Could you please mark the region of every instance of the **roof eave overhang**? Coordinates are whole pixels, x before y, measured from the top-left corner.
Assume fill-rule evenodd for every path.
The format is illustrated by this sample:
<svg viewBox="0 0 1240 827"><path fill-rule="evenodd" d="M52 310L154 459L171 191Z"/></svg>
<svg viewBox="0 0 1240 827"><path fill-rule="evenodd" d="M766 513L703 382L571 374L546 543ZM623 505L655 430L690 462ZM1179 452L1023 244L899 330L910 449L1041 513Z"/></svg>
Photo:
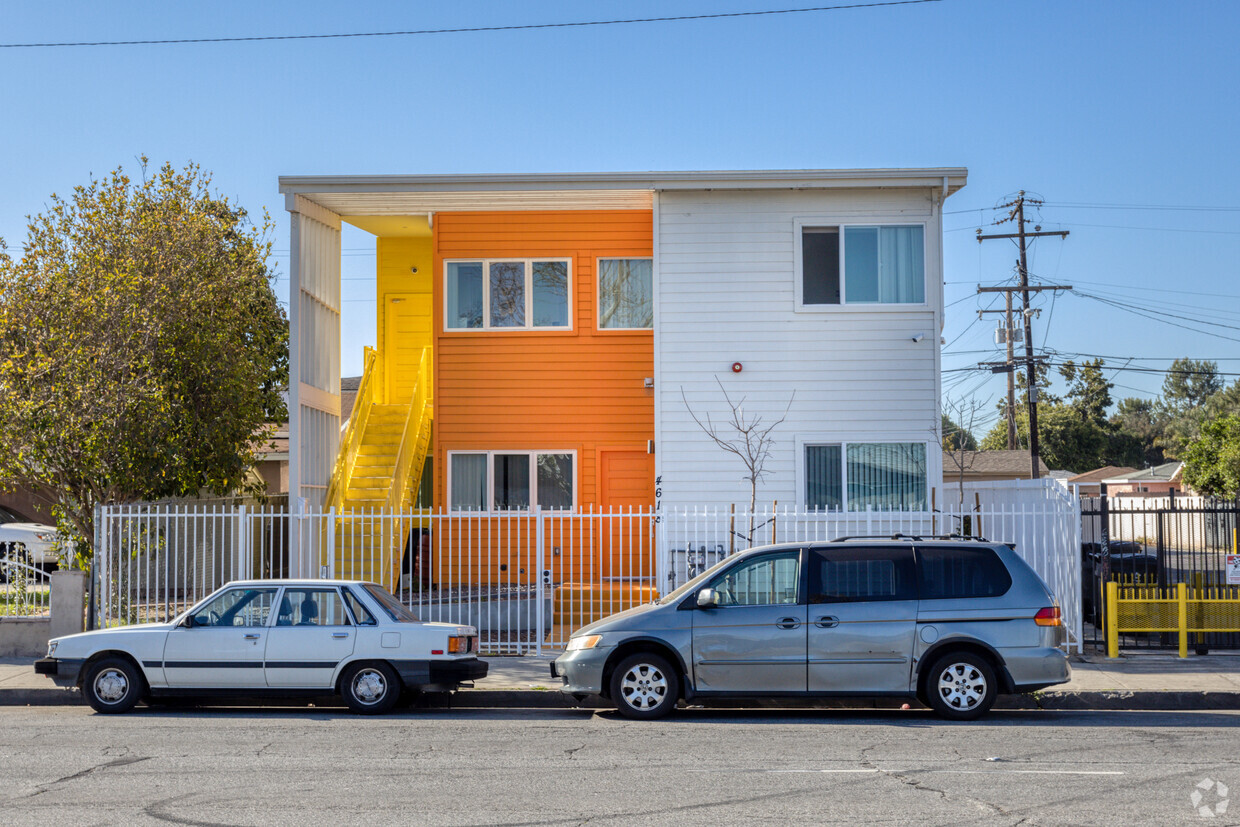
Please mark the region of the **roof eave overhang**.
<svg viewBox="0 0 1240 827"><path fill-rule="evenodd" d="M379 201L390 195L389 209L402 202L415 209L420 197L442 209L453 203L452 195L464 196L465 209L478 203L478 197L493 193L506 205L518 204L526 193L533 204L555 203L546 197L557 192L568 196L563 203L638 204L660 191L763 190L866 188L927 188L939 191L946 197L963 187L967 181L967 169L960 167L941 168L891 169L580 173L477 175L438 175L280 176L279 187L291 203L298 195L341 216L372 214ZM626 193L632 201L617 200Z"/></svg>

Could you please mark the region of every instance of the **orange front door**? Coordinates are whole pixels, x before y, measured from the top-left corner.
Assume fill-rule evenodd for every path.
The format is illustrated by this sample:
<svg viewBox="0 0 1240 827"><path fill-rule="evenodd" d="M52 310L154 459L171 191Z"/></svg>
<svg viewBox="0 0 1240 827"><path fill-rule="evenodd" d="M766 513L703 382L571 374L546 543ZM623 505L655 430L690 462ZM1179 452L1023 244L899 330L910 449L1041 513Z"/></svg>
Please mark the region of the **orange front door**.
<svg viewBox="0 0 1240 827"><path fill-rule="evenodd" d="M654 506L654 455L642 450L605 450L600 451L599 461L600 491L600 506L605 511L633 508L648 511Z"/></svg>

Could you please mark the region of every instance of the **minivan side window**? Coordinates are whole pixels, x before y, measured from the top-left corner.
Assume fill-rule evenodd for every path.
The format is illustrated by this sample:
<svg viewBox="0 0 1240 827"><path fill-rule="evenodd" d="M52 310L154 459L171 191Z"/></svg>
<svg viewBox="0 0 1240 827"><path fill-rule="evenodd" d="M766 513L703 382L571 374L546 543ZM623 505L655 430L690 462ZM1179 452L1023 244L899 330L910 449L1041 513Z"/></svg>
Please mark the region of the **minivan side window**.
<svg viewBox="0 0 1240 827"><path fill-rule="evenodd" d="M992 548L970 546L966 547L921 547L917 549L919 574L920 596L922 600L996 597L1005 594L1012 585L1011 577L1005 566Z"/></svg>
<svg viewBox="0 0 1240 827"><path fill-rule="evenodd" d="M796 604L799 581L799 550L767 555L745 561L725 571L712 581L708 587L719 592L719 606L745 606L787 604Z"/></svg>
<svg viewBox="0 0 1240 827"><path fill-rule="evenodd" d="M810 552L809 589L810 604L825 603L912 600L917 599L913 554L910 548L863 548L841 546L814 549Z"/></svg>

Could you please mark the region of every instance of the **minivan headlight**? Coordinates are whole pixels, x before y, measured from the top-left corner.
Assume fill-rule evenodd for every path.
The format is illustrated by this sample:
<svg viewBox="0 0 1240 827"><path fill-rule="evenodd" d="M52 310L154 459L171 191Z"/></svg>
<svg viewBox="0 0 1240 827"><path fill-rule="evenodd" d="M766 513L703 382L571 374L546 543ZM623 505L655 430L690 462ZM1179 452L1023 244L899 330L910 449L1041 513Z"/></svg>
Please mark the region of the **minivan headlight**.
<svg viewBox="0 0 1240 827"><path fill-rule="evenodd" d="M570 638L566 650L571 651L585 650L595 648L601 639L601 635L590 635Z"/></svg>

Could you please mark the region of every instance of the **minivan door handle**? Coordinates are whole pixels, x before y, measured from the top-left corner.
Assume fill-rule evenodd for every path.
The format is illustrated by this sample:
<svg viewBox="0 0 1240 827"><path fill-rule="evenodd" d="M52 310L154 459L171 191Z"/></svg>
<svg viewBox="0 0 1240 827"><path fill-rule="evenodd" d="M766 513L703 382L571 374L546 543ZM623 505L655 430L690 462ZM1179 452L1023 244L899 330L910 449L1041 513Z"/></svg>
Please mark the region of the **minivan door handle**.
<svg viewBox="0 0 1240 827"><path fill-rule="evenodd" d="M775 625L779 628L784 629L796 629L801 625L801 621L795 617L785 617L778 620Z"/></svg>
<svg viewBox="0 0 1240 827"><path fill-rule="evenodd" d="M834 616L821 616L816 621L816 625L821 628L829 628L836 627L839 622L838 618Z"/></svg>

